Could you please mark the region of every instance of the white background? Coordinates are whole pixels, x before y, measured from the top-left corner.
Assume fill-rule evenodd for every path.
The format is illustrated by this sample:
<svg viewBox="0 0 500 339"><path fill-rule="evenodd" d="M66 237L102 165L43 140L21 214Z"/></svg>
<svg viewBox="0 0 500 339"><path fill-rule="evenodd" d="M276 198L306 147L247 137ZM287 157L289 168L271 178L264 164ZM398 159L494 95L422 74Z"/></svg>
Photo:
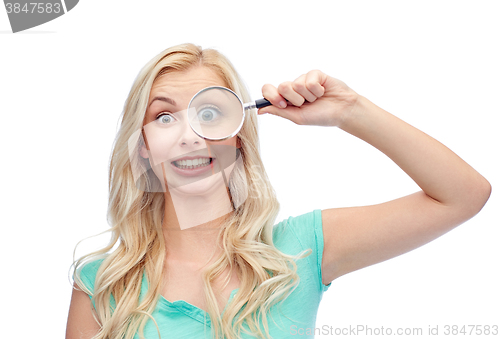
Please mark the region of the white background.
<svg viewBox="0 0 500 339"><path fill-rule="evenodd" d="M81 1L74 9L58 19L22 33L12 34L5 11L0 8L0 109L2 156L1 255L3 265L0 282L2 297L2 338L63 338L71 291L68 275L76 242L107 229L107 168L112 144L126 96L141 67L163 49L186 41L217 49L229 57L245 80L254 98L258 98L262 84L292 80L310 69L318 69L341 80L379 106L442 142L487 178L494 189L488 203L477 216L433 242L404 255L338 278L324 295L317 319L317 327L347 328L365 324L373 329L407 327L438 327L441 335L445 325L500 325L499 230L499 161L500 33L499 6L497 1L252 1L241 5L234 1L147 1L138 2ZM420 189L396 164L372 146L338 129L298 125L276 116L259 116L262 158L282 206L278 221L317 209L375 204L410 194ZM106 242L107 236L85 242L77 252L78 256ZM317 335L323 339L334 335Z"/></svg>

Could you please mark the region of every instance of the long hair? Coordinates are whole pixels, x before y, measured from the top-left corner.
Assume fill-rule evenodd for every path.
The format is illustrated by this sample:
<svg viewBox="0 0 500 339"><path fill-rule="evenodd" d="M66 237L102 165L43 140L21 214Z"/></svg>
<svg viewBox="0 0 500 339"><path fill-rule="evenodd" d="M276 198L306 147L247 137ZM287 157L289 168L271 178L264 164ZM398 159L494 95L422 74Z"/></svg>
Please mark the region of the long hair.
<svg viewBox="0 0 500 339"><path fill-rule="evenodd" d="M133 164L141 166L140 159L135 151L130 157L128 142L133 133L142 128L150 90L156 78L174 71L184 71L199 65L207 67L216 72L226 83L226 87L232 90L246 102L251 98L231 63L220 53L212 49L203 49L192 44L182 44L165 50L144 66L135 80L125 104L121 124L114 143L110 164L108 221L110 225L111 239L108 245L98 251L86 255L74 261L74 278L79 287L93 297L94 306L93 315L102 327L94 339L113 338L131 338L138 332L143 338L143 329L148 320L154 321L152 315L160 296L166 250L162 229L165 199L164 193L140 190L134 181ZM251 333L262 338L270 338L267 316L271 306L285 299L297 286L299 282L295 260L311 254L306 251L294 256L282 253L273 244L272 229L279 210L279 204L260 157L256 115L253 111L245 116L244 124L238 135L241 145L240 151L244 174L233 173L229 182L231 194L236 195L243 189L248 189L249 194L224 221L220 228L219 237L222 241L223 251L214 263L208 266L203 276L205 299L212 326L214 338L239 338L245 322ZM237 271L241 286L221 317L211 283L228 267ZM79 272L85 264L99 258L104 259L97 273L93 292L87 289L80 278ZM139 299L144 274L147 279L147 293Z"/></svg>

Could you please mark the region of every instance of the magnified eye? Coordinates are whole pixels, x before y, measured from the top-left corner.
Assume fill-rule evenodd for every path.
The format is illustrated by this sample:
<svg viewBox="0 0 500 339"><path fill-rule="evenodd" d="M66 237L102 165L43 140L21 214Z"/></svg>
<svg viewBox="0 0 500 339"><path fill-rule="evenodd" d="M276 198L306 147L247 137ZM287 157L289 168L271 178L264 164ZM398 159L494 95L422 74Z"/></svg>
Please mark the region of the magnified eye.
<svg viewBox="0 0 500 339"><path fill-rule="evenodd" d="M208 105L203 107L198 111L198 117L199 121L204 122L212 122L222 116L222 113L217 106L212 105Z"/></svg>
<svg viewBox="0 0 500 339"><path fill-rule="evenodd" d="M173 116L169 114L161 113L163 114L158 115L156 119L159 122L163 124L169 124L173 122L174 120Z"/></svg>

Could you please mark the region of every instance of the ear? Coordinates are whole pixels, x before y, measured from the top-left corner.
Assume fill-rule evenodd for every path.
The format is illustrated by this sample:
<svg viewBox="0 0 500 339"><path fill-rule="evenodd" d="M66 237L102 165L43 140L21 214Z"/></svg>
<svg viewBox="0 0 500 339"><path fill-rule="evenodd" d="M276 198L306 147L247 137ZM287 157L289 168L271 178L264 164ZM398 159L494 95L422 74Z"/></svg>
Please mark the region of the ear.
<svg viewBox="0 0 500 339"><path fill-rule="evenodd" d="M148 149L149 149L146 138L143 131L140 132L142 133L139 139L139 146L138 144L139 149L139 153L142 158L147 159L149 158Z"/></svg>
<svg viewBox="0 0 500 339"><path fill-rule="evenodd" d="M142 158L147 159L149 158L149 155L145 145L143 144L139 146L139 153Z"/></svg>
<svg viewBox="0 0 500 339"><path fill-rule="evenodd" d="M238 136L236 139L236 146L237 148L241 148L241 144L240 139Z"/></svg>

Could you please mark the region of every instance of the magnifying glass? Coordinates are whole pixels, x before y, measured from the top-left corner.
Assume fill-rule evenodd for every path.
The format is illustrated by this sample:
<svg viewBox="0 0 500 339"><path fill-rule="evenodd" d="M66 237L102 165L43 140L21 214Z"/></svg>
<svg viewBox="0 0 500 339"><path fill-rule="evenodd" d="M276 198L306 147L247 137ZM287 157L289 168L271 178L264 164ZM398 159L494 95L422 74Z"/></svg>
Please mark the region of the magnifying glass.
<svg viewBox="0 0 500 339"><path fill-rule="evenodd" d="M260 108L272 105L267 99L259 99L253 102L244 104L237 94L228 88L217 86L213 86L200 90L191 100L188 107L188 119L191 127L196 134L204 139L213 140L224 140L235 136L240 130L243 124L246 111L255 108Z"/></svg>

